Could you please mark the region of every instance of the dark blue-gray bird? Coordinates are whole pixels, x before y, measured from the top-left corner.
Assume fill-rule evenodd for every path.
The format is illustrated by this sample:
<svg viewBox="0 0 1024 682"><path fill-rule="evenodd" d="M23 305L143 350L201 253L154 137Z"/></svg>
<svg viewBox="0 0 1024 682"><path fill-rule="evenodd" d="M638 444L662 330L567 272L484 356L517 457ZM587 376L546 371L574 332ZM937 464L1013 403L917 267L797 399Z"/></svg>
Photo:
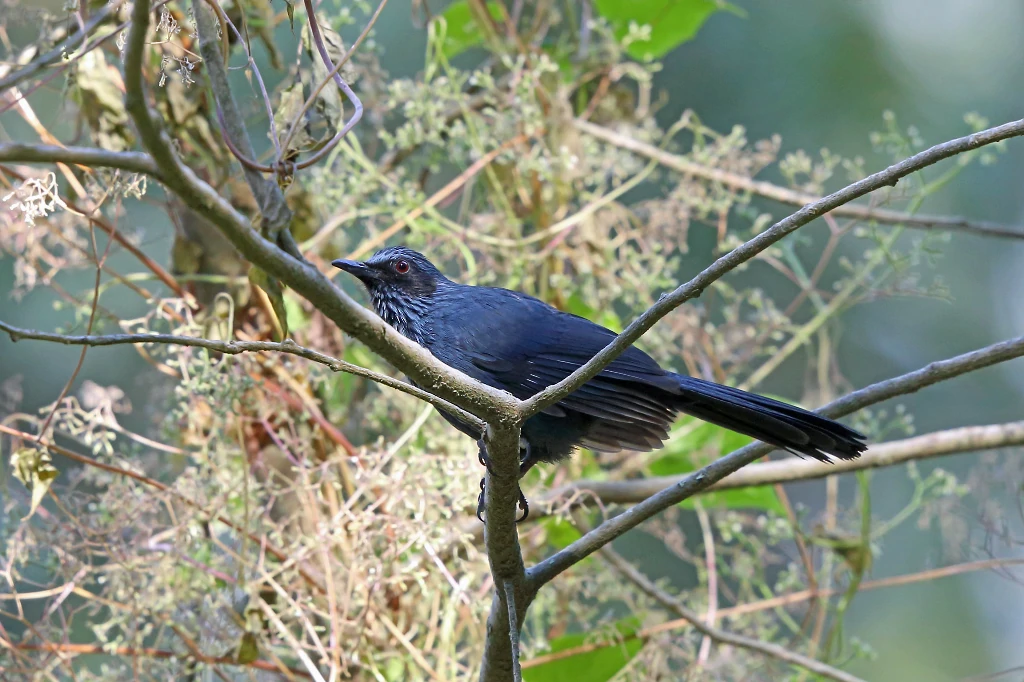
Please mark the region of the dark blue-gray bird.
<svg viewBox="0 0 1024 682"><path fill-rule="evenodd" d="M463 285L446 278L424 255L403 246L382 249L365 262L334 260L333 265L357 277L368 289L376 313L399 332L429 350L437 359L488 385L525 399L562 380L614 340L617 334L582 317L563 312L531 296L506 289ZM649 451L662 446L677 415L682 412L799 455L827 462L833 457L847 461L860 456L867 446L864 435L839 423L794 406L748 392L665 370L644 352L632 346L595 377L566 398L526 421L522 429L521 476L538 462L555 463L568 457L578 446L608 453L623 450ZM465 434L480 440L478 429L441 410L445 419ZM486 464L486 452L481 439L481 461Z"/></svg>

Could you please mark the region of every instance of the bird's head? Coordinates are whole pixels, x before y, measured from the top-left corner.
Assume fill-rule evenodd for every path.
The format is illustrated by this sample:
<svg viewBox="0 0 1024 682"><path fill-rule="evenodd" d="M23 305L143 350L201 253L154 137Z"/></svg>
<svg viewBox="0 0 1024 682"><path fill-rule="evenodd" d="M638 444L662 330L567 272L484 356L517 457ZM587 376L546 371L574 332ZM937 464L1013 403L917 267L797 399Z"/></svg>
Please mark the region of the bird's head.
<svg viewBox="0 0 1024 682"><path fill-rule="evenodd" d="M407 247L399 246L386 248L377 252L369 259L363 262L341 259L333 261L332 265L357 277L368 290L378 315L405 335L410 336L408 329L415 318L422 314L439 287L451 283L425 256Z"/></svg>

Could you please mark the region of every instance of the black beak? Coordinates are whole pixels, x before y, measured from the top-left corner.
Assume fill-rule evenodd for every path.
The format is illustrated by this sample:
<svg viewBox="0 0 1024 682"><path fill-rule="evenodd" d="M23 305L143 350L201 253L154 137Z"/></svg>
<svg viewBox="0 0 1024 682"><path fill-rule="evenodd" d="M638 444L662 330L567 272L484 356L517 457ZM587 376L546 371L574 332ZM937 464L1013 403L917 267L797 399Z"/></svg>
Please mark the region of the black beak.
<svg viewBox="0 0 1024 682"><path fill-rule="evenodd" d="M376 271L364 263L343 259L332 260L332 265L353 275L362 281L367 282L378 279Z"/></svg>

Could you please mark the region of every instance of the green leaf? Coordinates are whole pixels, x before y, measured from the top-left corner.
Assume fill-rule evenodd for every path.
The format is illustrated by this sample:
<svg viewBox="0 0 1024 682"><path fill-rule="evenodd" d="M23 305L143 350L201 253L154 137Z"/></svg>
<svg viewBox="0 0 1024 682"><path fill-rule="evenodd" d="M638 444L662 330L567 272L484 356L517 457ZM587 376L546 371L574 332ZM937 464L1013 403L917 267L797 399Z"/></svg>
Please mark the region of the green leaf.
<svg viewBox="0 0 1024 682"><path fill-rule="evenodd" d="M285 0L287 16L288 16L292 33L294 34L294 6L292 0Z"/></svg>
<svg viewBox="0 0 1024 682"><path fill-rule="evenodd" d="M524 682L564 682L568 680L578 680L582 682L605 682L610 679L632 659L643 646L643 641L637 637L618 643L522 670ZM585 643L590 637L586 634L573 634L557 638L552 641L551 653L572 649ZM639 619L631 617L617 622L614 627L624 637L629 637L638 631L640 627Z"/></svg>
<svg viewBox="0 0 1024 682"><path fill-rule="evenodd" d="M555 517L549 517L542 520L541 525L545 528L548 542L558 549L564 548L582 536L578 529L571 523L564 519Z"/></svg>
<svg viewBox="0 0 1024 682"><path fill-rule="evenodd" d="M579 292L574 292L565 303L566 310L573 314L596 322L617 333L620 333L624 327L620 318L613 310L606 308L599 312L587 304L583 299Z"/></svg>
<svg viewBox="0 0 1024 682"><path fill-rule="evenodd" d="M716 436L721 429L705 422L699 421L691 417L685 417L672 428L668 439L663 447L659 452L659 457L649 465L649 471L656 476L671 476L692 471L694 467L695 454L703 450L710 440Z"/></svg>
<svg viewBox="0 0 1024 682"><path fill-rule="evenodd" d="M285 295L283 300L286 313L287 326L290 331L298 331L307 327L309 323L309 319L303 309L300 300L289 291Z"/></svg>
<svg viewBox="0 0 1024 682"><path fill-rule="evenodd" d="M694 471L699 467L698 463L705 460L699 455L708 449L719 458L752 442L752 438L717 426L685 417L672 431L661 456L649 465L650 472L656 476L676 476ZM708 507L759 509L781 513L785 511L772 485L701 494L701 503ZM679 503L680 507L690 509L694 507L693 497Z"/></svg>
<svg viewBox="0 0 1024 682"><path fill-rule="evenodd" d="M23 448L14 452L11 457L14 477L23 483L31 492L30 510L25 519L32 516L45 496L52 482L59 474L59 470L52 465L52 459L47 451L31 448Z"/></svg>
<svg viewBox="0 0 1024 682"><path fill-rule="evenodd" d="M594 309L585 302L579 292L573 292L567 300L565 304L566 311L572 314L589 319L594 315Z"/></svg>
<svg viewBox="0 0 1024 682"><path fill-rule="evenodd" d="M258 659L259 653L258 642L256 636L251 632L245 632L240 641L236 656L237 662L241 664L248 664Z"/></svg>
<svg viewBox="0 0 1024 682"><path fill-rule="evenodd" d="M715 12L725 9L740 14L738 9L715 0L595 0L596 11L611 24L615 35L620 40L629 35L635 38L626 49L627 53L635 59L645 61L661 58L674 48L693 38L706 20ZM643 27L649 26L649 33Z"/></svg>
<svg viewBox="0 0 1024 682"><path fill-rule="evenodd" d="M279 332L281 337L278 341L288 338L289 333L287 311L283 296L284 290L279 280L270 276L266 272L253 265L249 271L249 280L251 284L258 287L267 295L276 318L275 332Z"/></svg>
<svg viewBox="0 0 1024 682"><path fill-rule="evenodd" d="M778 498L773 486L761 486L709 493L700 496L701 503L705 508L760 509L784 515L785 510ZM679 506L683 508L691 509L695 506L693 498L682 501Z"/></svg>
<svg viewBox="0 0 1024 682"><path fill-rule="evenodd" d="M481 44L484 39L484 34L473 15L467 0L458 0L448 6L439 18L443 18L446 25L444 41L441 51L445 58L450 59L470 48ZM492 18L500 20L502 16L501 9L496 1L486 3L487 9Z"/></svg>

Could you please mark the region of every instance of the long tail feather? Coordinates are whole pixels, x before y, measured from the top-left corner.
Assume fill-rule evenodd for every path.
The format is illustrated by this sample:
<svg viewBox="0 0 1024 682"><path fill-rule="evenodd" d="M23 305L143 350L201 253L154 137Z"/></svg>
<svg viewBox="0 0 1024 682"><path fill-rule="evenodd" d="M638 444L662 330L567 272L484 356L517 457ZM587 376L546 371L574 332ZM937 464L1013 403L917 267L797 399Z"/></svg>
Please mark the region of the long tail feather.
<svg viewBox="0 0 1024 682"><path fill-rule="evenodd" d="M830 457L846 460L858 458L867 448L864 435L839 423L794 406L751 393L690 377L681 377L681 396L677 406L682 412L786 450L800 456L808 456L824 462L830 461Z"/></svg>

